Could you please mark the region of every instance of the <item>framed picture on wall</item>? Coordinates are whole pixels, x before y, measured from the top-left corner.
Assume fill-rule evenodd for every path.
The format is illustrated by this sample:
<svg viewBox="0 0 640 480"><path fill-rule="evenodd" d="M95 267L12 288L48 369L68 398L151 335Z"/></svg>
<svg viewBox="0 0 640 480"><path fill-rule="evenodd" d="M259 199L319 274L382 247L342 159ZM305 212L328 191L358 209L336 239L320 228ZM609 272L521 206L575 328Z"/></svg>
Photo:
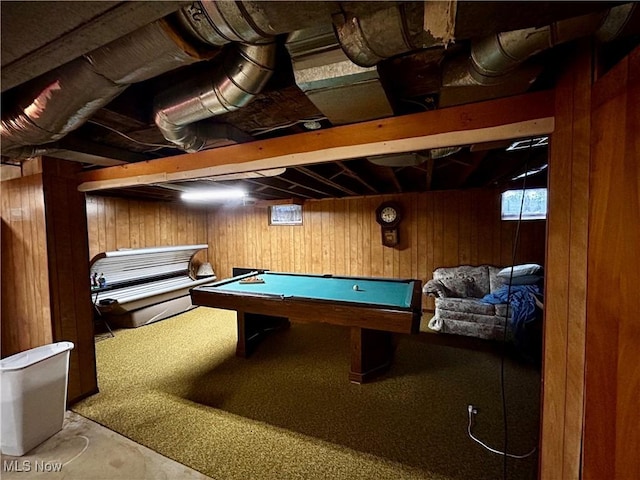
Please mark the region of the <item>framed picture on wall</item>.
<svg viewBox="0 0 640 480"><path fill-rule="evenodd" d="M302 205L290 204L284 205L274 205L269 207L269 225L302 225Z"/></svg>

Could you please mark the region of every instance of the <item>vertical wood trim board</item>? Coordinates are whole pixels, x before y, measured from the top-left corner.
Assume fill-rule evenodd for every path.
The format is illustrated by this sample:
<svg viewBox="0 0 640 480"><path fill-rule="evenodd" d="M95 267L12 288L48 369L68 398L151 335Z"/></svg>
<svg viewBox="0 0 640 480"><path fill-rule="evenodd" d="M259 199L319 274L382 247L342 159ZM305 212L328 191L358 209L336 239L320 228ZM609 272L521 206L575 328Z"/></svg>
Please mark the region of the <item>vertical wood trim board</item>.
<svg viewBox="0 0 640 480"><path fill-rule="evenodd" d="M208 229L210 259L219 278L231 276L233 267L261 268L279 271L360 276L376 276L430 280L435 267L465 264L486 264L503 265L511 262L511 243L500 240L514 238L515 222L500 221L500 191L490 189L459 192L436 192L308 201L303 206L303 226L268 226L268 209L252 207L221 208L209 214ZM395 200L403 206L404 218L400 225L400 248L382 247L380 226L375 221L375 210L382 201ZM526 238L518 252L517 262L544 263L545 245L545 221L523 222L520 238ZM434 308L429 298L425 303L425 308Z"/></svg>
<svg viewBox="0 0 640 480"><path fill-rule="evenodd" d="M640 325L637 302L640 271L640 47L595 83L593 91L591 193L589 245L589 268L587 306L585 414L583 476L584 480L608 478L631 479L640 477L640 413Z"/></svg>
<svg viewBox="0 0 640 480"><path fill-rule="evenodd" d="M556 88L556 127L551 141L549 172L549 199L544 336L543 399L540 478L576 479L580 477L582 421L583 415L586 290L589 183L589 157L591 66L590 48L586 46L562 76Z"/></svg>

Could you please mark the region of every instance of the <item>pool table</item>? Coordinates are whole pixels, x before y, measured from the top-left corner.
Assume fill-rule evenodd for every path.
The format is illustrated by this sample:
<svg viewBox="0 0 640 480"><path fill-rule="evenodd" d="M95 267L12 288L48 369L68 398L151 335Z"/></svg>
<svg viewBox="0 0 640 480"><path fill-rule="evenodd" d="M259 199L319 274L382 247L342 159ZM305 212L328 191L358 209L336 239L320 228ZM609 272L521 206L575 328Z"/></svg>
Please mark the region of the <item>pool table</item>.
<svg viewBox="0 0 640 480"><path fill-rule="evenodd" d="M308 322L320 322L350 327L351 366L348 380L355 383L363 383L385 371L391 363L393 354L392 333L418 333L421 314L421 281L380 278L369 278L287 273L266 271L244 274L208 285L195 287L190 291L192 304L237 311L238 338L236 356L248 357L267 332L290 326L289 320Z"/></svg>

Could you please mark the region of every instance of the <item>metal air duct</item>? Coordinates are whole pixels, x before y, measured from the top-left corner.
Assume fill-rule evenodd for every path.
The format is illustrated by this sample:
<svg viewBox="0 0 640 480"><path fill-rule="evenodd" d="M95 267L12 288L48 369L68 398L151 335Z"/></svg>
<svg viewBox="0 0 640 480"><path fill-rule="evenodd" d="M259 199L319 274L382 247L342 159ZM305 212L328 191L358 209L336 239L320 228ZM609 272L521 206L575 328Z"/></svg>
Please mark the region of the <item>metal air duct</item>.
<svg viewBox="0 0 640 480"><path fill-rule="evenodd" d="M329 25L294 32L288 36L286 46L291 56L296 83L300 88L333 125L339 125L391 116L393 112L381 83L377 69L361 67L349 60L339 45L335 34ZM345 102L346 97L349 101Z"/></svg>
<svg viewBox="0 0 640 480"><path fill-rule="evenodd" d="M345 5L345 10L333 16L333 20L337 36L341 46L349 59L361 67L371 67L388 58L415 50L423 47L424 39L423 25L424 7L424 2L409 2L405 3L387 2L381 3L387 8L380 8L373 10L370 4L354 2Z"/></svg>
<svg viewBox="0 0 640 480"><path fill-rule="evenodd" d="M510 75L528 59L543 51L564 43L596 33L603 39L611 40L622 31L634 12L635 5L623 4L606 11L562 20L539 28L529 28L495 34L473 43L470 58L451 61L445 68L443 74L443 86L447 87L479 85L484 86L497 85L511 79ZM537 74L537 69L532 69L524 75L531 77L525 83L533 81Z"/></svg>
<svg viewBox="0 0 640 480"><path fill-rule="evenodd" d="M250 102L262 89L272 74L275 66L275 43L260 45L232 44L227 53L221 68L214 68L211 74L192 79L169 90L157 97L155 103L155 122L165 138L186 151L193 152L208 148L219 138L218 134L210 129L216 127L199 122L208 118L239 109Z"/></svg>
<svg viewBox="0 0 640 480"><path fill-rule="evenodd" d="M63 137L83 124L99 109L106 105L132 83L148 79L168 71L203 59L196 49L178 35L165 20L160 20L137 30L128 36L112 42L31 81L14 92L16 100L12 106L4 109L0 129L2 144L2 154L14 158L27 158L43 151L32 146L47 144Z"/></svg>
<svg viewBox="0 0 640 480"><path fill-rule="evenodd" d="M223 1L205 0L196 2L178 12L177 18L183 28L200 41L210 45L221 46L231 42L247 43L251 44L269 42L277 35L326 23L330 24L331 15L340 9L337 2L305 1L303 7L284 1Z"/></svg>

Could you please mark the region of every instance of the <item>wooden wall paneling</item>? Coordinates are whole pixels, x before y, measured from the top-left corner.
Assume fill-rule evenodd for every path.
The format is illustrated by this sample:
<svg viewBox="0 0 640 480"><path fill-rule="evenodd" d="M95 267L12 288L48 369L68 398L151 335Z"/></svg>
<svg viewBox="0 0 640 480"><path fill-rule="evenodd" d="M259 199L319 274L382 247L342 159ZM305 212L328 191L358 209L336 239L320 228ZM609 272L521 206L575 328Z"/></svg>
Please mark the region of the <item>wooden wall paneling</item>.
<svg viewBox="0 0 640 480"><path fill-rule="evenodd" d="M262 263L261 268L271 269L275 268L274 267L271 256L272 252L271 241L271 232L273 227L270 226L269 223L268 211L263 214L263 218L260 219L259 222L261 226L261 231L262 255L260 259Z"/></svg>
<svg viewBox="0 0 640 480"><path fill-rule="evenodd" d="M361 202L362 207L361 210L361 239L359 255L361 259L360 261L362 270L366 276L372 276L372 269L371 265L372 255L371 248L373 242L377 241L381 243L381 235L379 227L375 219L375 211L378 205L374 198L369 197L367 202ZM378 240L375 239L376 232L379 235Z"/></svg>
<svg viewBox="0 0 640 480"><path fill-rule="evenodd" d="M110 198L104 200L105 230L105 246L104 251L112 251L117 249L116 222L116 210L114 206L114 200Z"/></svg>
<svg viewBox="0 0 640 480"><path fill-rule="evenodd" d="M200 209L193 209L183 206L150 201L143 201L94 196L87 196L86 209L90 250L90 258L103 251L111 251L121 248L141 248L184 244L207 243L207 211ZM206 255L200 260L205 261Z"/></svg>
<svg viewBox="0 0 640 480"><path fill-rule="evenodd" d="M588 44L577 52L574 61L561 77L556 88L556 126L550 147L547 261L545 292L544 352L543 379L543 401L541 455L541 478L580 478L584 389L584 359L587 241L588 227L586 218L589 195L588 181L590 156L585 148L589 143L591 72L591 50Z"/></svg>
<svg viewBox="0 0 640 480"><path fill-rule="evenodd" d="M21 350L19 330L25 315L20 312L21 306L20 292L24 292L24 281L18 274L19 270L18 257L22 243L21 236L21 212L16 211L17 202L21 200L20 187L27 188L24 178L2 182L2 189L2 252L2 298L2 356L8 356ZM16 291L17 295L12 294L12 288Z"/></svg>
<svg viewBox="0 0 640 480"><path fill-rule="evenodd" d="M304 268L304 231L306 227L303 220L303 226L298 226L293 229L294 237L294 261L293 272L302 272ZM342 222L344 222L344 211L343 210L341 217ZM305 205L302 206L303 212L305 208ZM341 228L344 228L344 223L343 223ZM343 254L341 257L344 258ZM344 270L344 264L343 267Z"/></svg>
<svg viewBox="0 0 640 480"><path fill-rule="evenodd" d="M445 253L444 230L444 217L445 213L444 196L442 192L437 192L433 194L433 205L434 209L433 224L433 239L434 261L434 269L441 266L450 266L446 264Z"/></svg>
<svg viewBox="0 0 640 480"><path fill-rule="evenodd" d="M334 200L333 220L334 228L334 240L335 262L334 273L338 275L346 275L345 266L346 256L343 254L345 246L344 239L345 241L344 228L344 207L347 202L343 199Z"/></svg>
<svg viewBox="0 0 640 480"><path fill-rule="evenodd" d="M417 211L418 198L418 194L412 194L410 200L410 206L412 214L410 234L410 241L409 243L410 247L409 254L410 252L409 267L409 278L417 278L418 266L418 240L417 236L418 222L418 209Z"/></svg>
<svg viewBox="0 0 640 480"><path fill-rule="evenodd" d="M303 206L303 237L304 251L303 264L305 271L311 273L313 239L312 234L312 214L313 202L305 202Z"/></svg>
<svg viewBox="0 0 640 480"><path fill-rule="evenodd" d="M478 264L488 264L493 263L492 259L494 258L493 249L493 243L494 225L495 219L492 217L495 215L494 210L495 203L488 197L484 196L480 196L476 204L477 219L476 224L479 232L478 237Z"/></svg>
<svg viewBox="0 0 640 480"><path fill-rule="evenodd" d="M92 259L99 251L99 237L98 230L99 222L97 218L98 214L98 203L96 197L89 197L86 201L87 216L88 222L89 255Z"/></svg>
<svg viewBox="0 0 640 480"><path fill-rule="evenodd" d="M141 248L140 237L140 223L139 202L135 201L129 201L129 229L130 233L129 238L130 238L129 242L130 248Z"/></svg>
<svg viewBox="0 0 640 480"><path fill-rule="evenodd" d="M413 234L415 222L415 213L413 207L413 200L416 194L409 194L404 197L403 206L405 210L405 215L400 228L404 230L404 239L401 239L401 248L396 250L398 253L398 270L395 276L401 278L412 278L413 269L412 258L415 247Z"/></svg>
<svg viewBox="0 0 640 480"><path fill-rule="evenodd" d="M310 268L310 273L321 273L322 251L321 224L321 217L320 208L321 202L309 202L308 217L309 215L309 233L311 238L310 261L308 265Z"/></svg>
<svg viewBox="0 0 640 480"><path fill-rule="evenodd" d="M471 251L472 245L471 240L471 224L470 211L469 192L461 191L458 196L459 206L459 219L458 217L459 228L458 256L461 264L473 264Z"/></svg>
<svg viewBox="0 0 640 480"><path fill-rule="evenodd" d="M37 246L31 244L32 239L37 238L37 233L38 227L31 218L33 210L37 202L34 197L38 195L38 191L37 187L39 184L32 181L27 186L22 192L19 209L22 208L24 220L20 222L22 243L20 251L20 256L17 261L17 265L26 272L35 272L29 275L32 278L37 270L33 270L34 261L32 252ZM33 338L29 343L39 342L45 338L50 327L45 327L42 322L37 322L36 325L39 329L34 332L24 331L28 337L32 336ZM25 317L29 319L36 318L35 299L35 292L30 292L31 301L24 305L23 309ZM27 288L32 288L24 275L20 275L24 280L24 286Z"/></svg>
<svg viewBox="0 0 640 480"><path fill-rule="evenodd" d="M384 277L384 255L387 248L382 245L381 231L381 227L375 219L375 213L372 214L371 242L370 240L371 250L370 260L371 268L371 275L375 277ZM375 212L381 202L377 197L369 197L369 204L368 208L370 212ZM353 276L357 275L354 271Z"/></svg>
<svg viewBox="0 0 640 480"><path fill-rule="evenodd" d="M260 255L262 247L262 237L259 235L261 223L267 223L267 218L268 211L260 209L262 210L254 210L251 216L252 221L250 225L252 237L252 254L250 260L252 265L256 265L259 269L261 266L261 257ZM298 257L302 258L302 252L297 252ZM297 250L301 247L299 244Z"/></svg>
<svg viewBox="0 0 640 480"><path fill-rule="evenodd" d="M47 274L47 249L45 233L46 225L44 215L44 197L41 173L2 182L2 355L6 356L51 342L53 337L52 331L50 303L47 293L49 289L49 278Z"/></svg>
<svg viewBox="0 0 640 480"><path fill-rule="evenodd" d="M37 290L35 301L38 306L38 312L36 318L43 319L47 319L47 324L43 321L39 323L40 329L40 341L47 343L53 341L53 333L50 322L51 316L51 303L49 298L50 280L48 273L44 267L49 254L48 251L46 232L47 225L45 215L45 201L42 186L42 181L32 177L31 190L35 231L35 235L32 239L37 257L38 268L33 284Z"/></svg>
<svg viewBox="0 0 640 480"><path fill-rule="evenodd" d="M426 196L425 194L418 194L416 197L416 203L415 207L416 213L416 249L416 277L425 282L426 279L422 276L428 269L429 262L427 250L431 242L428 241L429 230L427 224L427 217L428 219Z"/></svg>
<svg viewBox="0 0 640 480"><path fill-rule="evenodd" d="M452 266L459 264L459 254L458 250L459 236L459 192L445 192L443 195L444 211L443 237L444 261L445 265Z"/></svg>
<svg viewBox="0 0 640 480"><path fill-rule="evenodd" d="M588 246L589 258L587 306L585 399L583 479L620 478L640 478L640 431L638 427L638 400L640 393L640 324L637 311L637 291L640 284L640 257L637 252L640 240L640 124L640 47L636 49L594 84L590 151L592 156ZM612 291L617 301L611 301Z"/></svg>

